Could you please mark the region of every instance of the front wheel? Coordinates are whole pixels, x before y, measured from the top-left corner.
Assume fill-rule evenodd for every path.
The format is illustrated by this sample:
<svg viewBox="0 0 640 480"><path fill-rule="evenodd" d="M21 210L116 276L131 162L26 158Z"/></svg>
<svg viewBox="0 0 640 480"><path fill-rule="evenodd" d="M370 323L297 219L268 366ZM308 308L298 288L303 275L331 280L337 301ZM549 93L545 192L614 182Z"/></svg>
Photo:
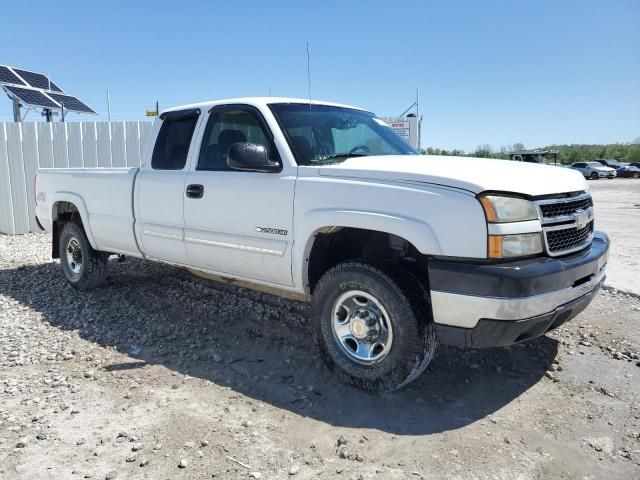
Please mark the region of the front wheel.
<svg viewBox="0 0 640 480"><path fill-rule="evenodd" d="M313 310L317 338L326 364L345 382L369 392L382 392L395 390L411 382L423 372L435 354L437 342L426 294L411 275L393 267L380 267L361 262L344 262L326 272L315 289L313 299Z"/></svg>
<svg viewBox="0 0 640 480"><path fill-rule="evenodd" d="M62 228L59 239L59 248L61 265L64 275L69 283L75 288L81 290L86 290L97 287L103 283L106 277L107 270L108 254L94 250L91 246L81 225L74 222L66 222Z"/></svg>
<svg viewBox="0 0 640 480"><path fill-rule="evenodd" d="M600 178L599 177L598 173L594 172L592 172L590 176L590 177L592 180L596 180Z"/></svg>

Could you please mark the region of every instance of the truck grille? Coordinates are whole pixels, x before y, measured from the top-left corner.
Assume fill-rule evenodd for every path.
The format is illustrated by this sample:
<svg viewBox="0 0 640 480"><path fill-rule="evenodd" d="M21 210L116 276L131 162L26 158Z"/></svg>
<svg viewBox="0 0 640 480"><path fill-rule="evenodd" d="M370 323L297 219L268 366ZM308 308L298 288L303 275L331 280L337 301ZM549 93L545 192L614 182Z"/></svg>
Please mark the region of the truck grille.
<svg viewBox="0 0 640 480"><path fill-rule="evenodd" d="M593 220L588 225L581 229L575 228L562 229L545 232L546 240L549 252L554 253L560 253L575 249L577 247L582 248L591 242L591 236L593 232Z"/></svg>
<svg viewBox="0 0 640 480"><path fill-rule="evenodd" d="M591 196L585 191L571 197L539 200L535 202L540 213L546 250L550 256L560 256L581 250L590 245L593 238L594 225L593 204Z"/></svg>
<svg viewBox="0 0 640 480"><path fill-rule="evenodd" d="M577 200L573 200L560 203L551 203L541 204L540 208L543 218L548 218L572 215L577 209L586 210L594 205L591 196Z"/></svg>

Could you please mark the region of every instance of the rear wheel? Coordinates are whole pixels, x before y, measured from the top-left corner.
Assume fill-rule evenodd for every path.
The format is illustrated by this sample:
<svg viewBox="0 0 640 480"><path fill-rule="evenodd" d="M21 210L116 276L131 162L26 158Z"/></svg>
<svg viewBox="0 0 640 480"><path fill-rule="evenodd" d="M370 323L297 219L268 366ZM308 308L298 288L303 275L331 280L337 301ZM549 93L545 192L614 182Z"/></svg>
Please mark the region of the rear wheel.
<svg viewBox="0 0 640 480"><path fill-rule="evenodd" d="M326 272L315 289L313 300L313 310L317 337L325 362L343 381L366 391L379 392L395 390L416 379L424 370L433 357L437 344L426 293L409 273L391 267L375 266L360 262L344 262Z"/></svg>
<svg viewBox="0 0 640 480"><path fill-rule="evenodd" d="M599 177L598 173L596 172L592 172L590 176L591 179L594 180L598 179Z"/></svg>
<svg viewBox="0 0 640 480"><path fill-rule="evenodd" d="M63 272L68 282L75 288L82 290L94 288L102 284L106 278L108 258L108 254L94 250L91 246L81 225L74 222L68 222L63 225L60 235L59 244L60 259Z"/></svg>

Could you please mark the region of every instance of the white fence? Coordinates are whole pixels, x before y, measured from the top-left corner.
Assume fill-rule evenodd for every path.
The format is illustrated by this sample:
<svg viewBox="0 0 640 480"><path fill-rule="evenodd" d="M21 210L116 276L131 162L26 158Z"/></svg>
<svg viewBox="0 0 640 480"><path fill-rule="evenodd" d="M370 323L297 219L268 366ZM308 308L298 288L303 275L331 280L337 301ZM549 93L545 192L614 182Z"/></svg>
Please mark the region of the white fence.
<svg viewBox="0 0 640 480"><path fill-rule="evenodd" d="M0 233L17 234L40 231L35 220L35 202L33 188L33 179L38 168L93 168L139 166L145 137L152 122L77 122L55 123L33 122L26 123L0 122Z"/></svg>

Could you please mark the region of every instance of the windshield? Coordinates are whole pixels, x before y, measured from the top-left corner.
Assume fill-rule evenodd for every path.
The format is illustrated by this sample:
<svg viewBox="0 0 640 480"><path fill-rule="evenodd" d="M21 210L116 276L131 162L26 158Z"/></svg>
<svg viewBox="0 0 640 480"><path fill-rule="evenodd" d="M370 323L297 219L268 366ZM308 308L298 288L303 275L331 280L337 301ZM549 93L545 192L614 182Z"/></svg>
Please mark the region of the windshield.
<svg viewBox="0 0 640 480"><path fill-rule="evenodd" d="M298 163L302 165L310 165L342 162L348 158L356 156L417 154L418 152L407 143L390 127L371 113L354 109L323 105L293 104L270 104L271 109L288 139Z"/></svg>

